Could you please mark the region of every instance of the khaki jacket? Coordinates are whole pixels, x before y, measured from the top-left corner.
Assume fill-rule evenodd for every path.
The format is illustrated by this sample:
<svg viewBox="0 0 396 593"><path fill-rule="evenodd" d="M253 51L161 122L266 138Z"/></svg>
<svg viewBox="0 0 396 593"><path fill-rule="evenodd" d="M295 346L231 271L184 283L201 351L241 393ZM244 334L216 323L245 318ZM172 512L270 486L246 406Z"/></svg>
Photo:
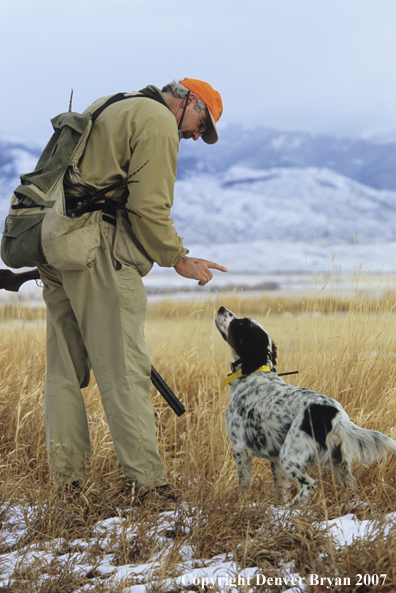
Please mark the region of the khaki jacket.
<svg viewBox="0 0 396 593"><path fill-rule="evenodd" d="M99 190L129 176L131 181L124 190L123 201L127 198L126 206L136 214L118 212L116 236L114 246L114 256L122 263L135 265L142 275L146 274L155 262L161 266L170 267L180 262L188 252L174 226L170 213L173 204L179 144L177 122L161 92L153 86L148 88L159 93L166 105L145 97L127 99L107 107L96 120L79 163L74 181ZM92 112L109 98L104 96L85 111ZM115 191L110 197L120 199L119 192Z"/></svg>

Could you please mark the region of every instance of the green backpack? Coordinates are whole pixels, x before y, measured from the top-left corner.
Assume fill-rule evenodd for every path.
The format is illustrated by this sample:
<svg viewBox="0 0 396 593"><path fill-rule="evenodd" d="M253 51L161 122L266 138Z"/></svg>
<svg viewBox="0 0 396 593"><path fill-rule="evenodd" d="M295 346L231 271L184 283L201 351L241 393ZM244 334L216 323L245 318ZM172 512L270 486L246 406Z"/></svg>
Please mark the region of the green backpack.
<svg viewBox="0 0 396 593"><path fill-rule="evenodd" d="M100 245L100 211L88 212L74 219L66 215L64 185L64 177L68 167L76 167L84 151L94 121L106 107L118 101L139 96L135 94L118 93L110 98L92 114L88 113L82 114L71 112L62 113L51 120L54 131L33 172L20 176L21 184L16 188L12 197L9 213L6 219L1 244L1 258L7 266L12 268L33 267L48 264L62 270L80 270L90 266L94 260L94 249Z"/></svg>

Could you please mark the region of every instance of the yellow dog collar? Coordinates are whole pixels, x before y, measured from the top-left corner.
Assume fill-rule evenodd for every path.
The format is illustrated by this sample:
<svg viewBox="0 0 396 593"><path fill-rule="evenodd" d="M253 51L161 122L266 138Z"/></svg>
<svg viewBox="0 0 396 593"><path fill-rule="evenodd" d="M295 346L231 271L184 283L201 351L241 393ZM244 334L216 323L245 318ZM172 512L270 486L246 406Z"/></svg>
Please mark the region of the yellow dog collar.
<svg viewBox="0 0 396 593"><path fill-rule="evenodd" d="M222 389L227 385L238 378L239 378L243 376L241 368L239 370L235 372L230 374L224 379L220 385L221 390ZM268 366L262 366L258 368L255 372L258 371L271 372L271 368Z"/></svg>

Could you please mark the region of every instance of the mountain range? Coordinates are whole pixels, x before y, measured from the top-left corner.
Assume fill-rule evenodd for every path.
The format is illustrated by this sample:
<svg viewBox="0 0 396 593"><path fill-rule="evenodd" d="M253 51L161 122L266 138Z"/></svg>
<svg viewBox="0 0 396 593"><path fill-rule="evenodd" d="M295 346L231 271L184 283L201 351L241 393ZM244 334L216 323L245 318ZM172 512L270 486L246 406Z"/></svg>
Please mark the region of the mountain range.
<svg viewBox="0 0 396 593"><path fill-rule="evenodd" d="M198 171L216 175L225 171L234 165L238 165L254 169L266 170L274 168L304 168L309 167L329 169L358 182L376 189L396 190L396 136L374 135L356 139L305 132L284 132L258 126L253 128L241 125L229 125L221 129L219 142L212 146L206 146L203 142L181 144L178 172L179 178L183 179Z"/></svg>
<svg viewBox="0 0 396 593"><path fill-rule="evenodd" d="M368 246L396 243L396 143L393 135L383 142L369 137L355 139L302 132L279 131L257 126L253 128L235 124L222 126L219 131L220 141L211 147L201 142L182 142L180 146L178 172L172 216L180 235L184 237L187 246L193 245L224 256L233 251L233 261L238 258L238 250L230 249L235 244L254 244L260 253L259 243L265 241L266 251L271 243L284 250L293 270L300 270L301 259L308 248L312 252L317 245L317 269L328 269L332 246L351 246L357 243ZM3 218L7 213L10 194L18 182L18 175L33 169L42 148L19 140L2 138L0 142L0 214ZM382 248L377 254L376 265L381 266ZM267 257L267 266L257 263L261 271L269 270ZM330 246L326 257L322 255L324 245ZM234 263L239 270L244 269L243 261ZM272 259L271 273L276 269L276 262ZM390 255L384 252L384 259ZM296 260L293 264L293 252Z"/></svg>
<svg viewBox="0 0 396 593"><path fill-rule="evenodd" d="M254 127L235 124L220 126L220 140L217 144L209 146L202 142L181 142L178 167L178 179L185 179L196 173L220 174L237 165L254 169L266 170L274 168L326 168L376 189L396 190L396 133L366 134L361 138L352 139L345 137L294 131L281 131L259 126ZM0 181L13 184L21 172L26 172L25 166L32 166L38 158L43 147L18 139L2 137L0 129Z"/></svg>

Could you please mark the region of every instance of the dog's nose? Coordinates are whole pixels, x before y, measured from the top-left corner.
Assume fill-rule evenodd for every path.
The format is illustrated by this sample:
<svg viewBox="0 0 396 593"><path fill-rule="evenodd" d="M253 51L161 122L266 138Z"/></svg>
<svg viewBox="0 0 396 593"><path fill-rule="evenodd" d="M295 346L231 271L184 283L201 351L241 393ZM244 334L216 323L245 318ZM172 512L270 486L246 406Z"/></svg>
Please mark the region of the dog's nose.
<svg viewBox="0 0 396 593"><path fill-rule="evenodd" d="M219 313L220 315L226 312L226 308L223 306L221 306L218 311L218 315Z"/></svg>

